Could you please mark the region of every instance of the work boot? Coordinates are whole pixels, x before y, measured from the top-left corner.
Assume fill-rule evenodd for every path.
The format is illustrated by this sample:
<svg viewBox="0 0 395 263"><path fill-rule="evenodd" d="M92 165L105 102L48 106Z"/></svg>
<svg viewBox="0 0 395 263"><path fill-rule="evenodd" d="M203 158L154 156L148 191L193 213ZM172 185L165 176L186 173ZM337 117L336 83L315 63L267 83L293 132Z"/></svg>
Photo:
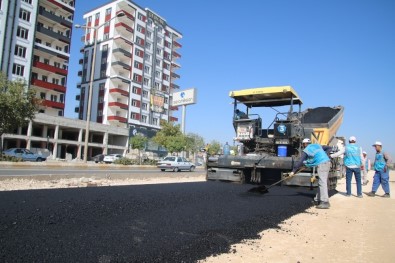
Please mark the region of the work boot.
<svg viewBox="0 0 395 263"><path fill-rule="evenodd" d="M316 200L312 200L312 204L315 206L321 205L320 204L321 202Z"/></svg>
<svg viewBox="0 0 395 263"><path fill-rule="evenodd" d="M328 202L322 202L317 206L315 207L318 209L329 209L330 207L330 203Z"/></svg>
<svg viewBox="0 0 395 263"><path fill-rule="evenodd" d="M375 192L374 193L373 191L366 194L371 197L372 197L376 196Z"/></svg>
<svg viewBox="0 0 395 263"><path fill-rule="evenodd" d="M363 198L363 195L361 194L356 197L360 198Z"/></svg>
<svg viewBox="0 0 395 263"><path fill-rule="evenodd" d="M362 184L364 185L362 186L366 186L369 182L369 180L368 180Z"/></svg>
<svg viewBox="0 0 395 263"><path fill-rule="evenodd" d="M382 197L386 198L390 198L390 194L388 193L387 193L382 196Z"/></svg>

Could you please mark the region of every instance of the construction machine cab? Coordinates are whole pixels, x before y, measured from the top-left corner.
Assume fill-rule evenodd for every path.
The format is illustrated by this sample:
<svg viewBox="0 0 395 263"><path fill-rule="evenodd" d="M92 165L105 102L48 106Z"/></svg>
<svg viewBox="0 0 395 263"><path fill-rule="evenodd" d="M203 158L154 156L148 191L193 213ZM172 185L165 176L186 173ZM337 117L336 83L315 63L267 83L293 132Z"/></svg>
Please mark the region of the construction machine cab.
<svg viewBox="0 0 395 263"><path fill-rule="evenodd" d="M233 123L236 133L235 141L242 143L244 147L244 153L255 153L262 152L274 154L278 154L278 146L287 147L288 153L292 154L297 151L300 145L300 140L303 136L303 130L300 124L300 115L302 102L295 90L289 86L282 86L278 87L270 87L250 89L230 92L230 97L234 99L234 114ZM262 129L262 118L257 114L249 114L250 109L256 107L264 107L273 109L277 112L274 119L267 128ZM289 106L288 112L280 112L274 107ZM244 105L246 109L245 115L239 108L240 105ZM294 106L299 106L297 112L294 112Z"/></svg>

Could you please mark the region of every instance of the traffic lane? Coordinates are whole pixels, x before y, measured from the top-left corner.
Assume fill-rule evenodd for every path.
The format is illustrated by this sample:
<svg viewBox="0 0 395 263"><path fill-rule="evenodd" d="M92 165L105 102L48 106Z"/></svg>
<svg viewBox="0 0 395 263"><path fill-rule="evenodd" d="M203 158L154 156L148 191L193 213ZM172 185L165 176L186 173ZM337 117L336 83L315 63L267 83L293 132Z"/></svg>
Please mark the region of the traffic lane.
<svg viewBox="0 0 395 263"><path fill-rule="evenodd" d="M17 191L0 193L0 207L1 235L0 239L1 261L96 262L100 261L145 262L193 262L211 255L229 251L231 245L246 239L259 238L258 234L265 229L277 227L280 222L307 209L311 204L312 192L301 188L278 187L270 189L269 193L264 195L249 193L250 185L215 182L194 183L88 188Z"/></svg>
<svg viewBox="0 0 395 263"><path fill-rule="evenodd" d="M151 168L130 168L120 169L111 167L98 169L90 168L62 168L45 167L41 168L0 168L0 177L11 177L16 176L20 177L27 176L42 176L63 175L67 177L74 176L74 177L89 176L129 175L154 174L152 173L159 174L170 175L175 172L170 171L162 172L158 169L150 167ZM197 172L201 171L202 173L203 169L196 169Z"/></svg>

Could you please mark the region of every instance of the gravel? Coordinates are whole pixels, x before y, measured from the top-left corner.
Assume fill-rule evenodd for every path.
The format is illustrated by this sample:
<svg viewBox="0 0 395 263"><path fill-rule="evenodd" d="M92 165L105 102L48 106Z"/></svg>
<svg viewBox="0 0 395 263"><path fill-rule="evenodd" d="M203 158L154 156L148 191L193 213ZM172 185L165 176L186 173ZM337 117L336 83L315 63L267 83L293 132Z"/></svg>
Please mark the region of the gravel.
<svg viewBox="0 0 395 263"><path fill-rule="evenodd" d="M269 228L279 228L279 224L284 220L307 209L311 204L312 191L302 188L277 187L270 189L269 193L263 195L247 192L252 186L218 182L199 182L193 183L76 188L0 192L0 262L194 262L212 255L232 251L232 245L246 239L259 238L259 232Z"/></svg>

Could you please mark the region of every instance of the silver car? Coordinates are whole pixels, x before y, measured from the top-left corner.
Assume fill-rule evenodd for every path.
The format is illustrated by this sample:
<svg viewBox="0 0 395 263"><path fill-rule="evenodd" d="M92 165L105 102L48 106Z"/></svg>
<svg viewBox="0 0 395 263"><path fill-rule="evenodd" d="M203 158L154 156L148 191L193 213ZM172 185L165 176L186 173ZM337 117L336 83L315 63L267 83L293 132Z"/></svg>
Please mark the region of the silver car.
<svg viewBox="0 0 395 263"><path fill-rule="evenodd" d="M117 160L122 158L122 155L120 154L111 154L104 156L103 161L105 163L112 163L116 161Z"/></svg>
<svg viewBox="0 0 395 263"><path fill-rule="evenodd" d="M194 171L196 165L186 160L185 158L176 156L170 156L166 157L157 163L157 166L161 171L172 170L176 172L183 170Z"/></svg>

